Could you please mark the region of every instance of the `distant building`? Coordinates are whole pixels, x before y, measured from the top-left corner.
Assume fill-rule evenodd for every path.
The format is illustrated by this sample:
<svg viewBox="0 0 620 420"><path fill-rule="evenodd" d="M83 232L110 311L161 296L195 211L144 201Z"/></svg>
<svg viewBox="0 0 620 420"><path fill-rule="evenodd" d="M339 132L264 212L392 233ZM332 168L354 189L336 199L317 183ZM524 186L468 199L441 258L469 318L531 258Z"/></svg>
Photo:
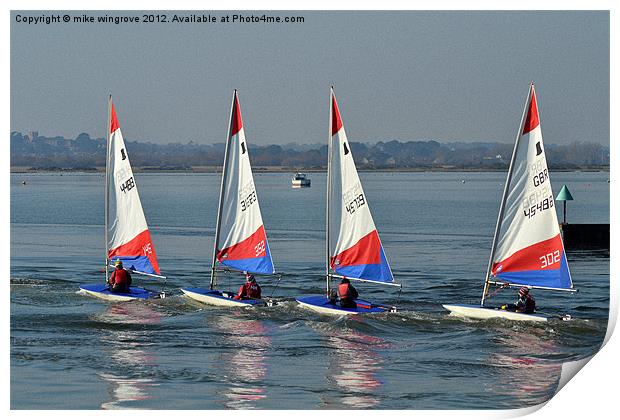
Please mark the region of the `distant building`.
<svg viewBox="0 0 620 420"><path fill-rule="evenodd" d="M503 162L501 154L499 154L494 157L492 156L487 156L483 157L483 161L492 161Z"/></svg>
<svg viewBox="0 0 620 420"><path fill-rule="evenodd" d="M34 142L39 136L38 135L38 131L30 130L26 136L25 137L27 142L30 143Z"/></svg>

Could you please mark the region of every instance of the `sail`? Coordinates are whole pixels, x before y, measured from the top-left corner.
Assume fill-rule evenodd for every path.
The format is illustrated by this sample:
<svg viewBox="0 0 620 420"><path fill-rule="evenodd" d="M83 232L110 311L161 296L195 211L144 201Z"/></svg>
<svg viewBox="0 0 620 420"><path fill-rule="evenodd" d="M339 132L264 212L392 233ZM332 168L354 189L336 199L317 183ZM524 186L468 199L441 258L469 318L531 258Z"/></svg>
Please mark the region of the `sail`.
<svg viewBox="0 0 620 420"><path fill-rule="evenodd" d="M275 273L255 188L237 93L235 92L233 101L227 150L223 176L220 230L220 236L216 238L217 260L222 264L234 269L253 273L270 274Z"/></svg>
<svg viewBox="0 0 620 420"><path fill-rule="evenodd" d="M329 231L333 233L329 238L329 267L337 274L351 278L370 281L389 283L393 282L393 276L388 263L361 184L342 122L335 96L332 89L331 96L331 141L330 148L328 180L330 192L329 199Z"/></svg>
<svg viewBox="0 0 620 420"><path fill-rule="evenodd" d="M534 86L532 84L528 98L527 114L515 147L512 176L509 176L505 209L498 234L497 248L492 258L492 273L495 277L512 284L553 288L572 289L572 282L568 267L565 251L560 233L545 153Z"/></svg>
<svg viewBox="0 0 620 420"><path fill-rule="evenodd" d="M108 258L113 261L120 259L123 263L124 267L142 273L159 275L160 271L155 251L143 211L136 184L131 167L128 154L118 121L113 103L110 98L110 128L107 155L107 182L110 201L110 223L108 223Z"/></svg>

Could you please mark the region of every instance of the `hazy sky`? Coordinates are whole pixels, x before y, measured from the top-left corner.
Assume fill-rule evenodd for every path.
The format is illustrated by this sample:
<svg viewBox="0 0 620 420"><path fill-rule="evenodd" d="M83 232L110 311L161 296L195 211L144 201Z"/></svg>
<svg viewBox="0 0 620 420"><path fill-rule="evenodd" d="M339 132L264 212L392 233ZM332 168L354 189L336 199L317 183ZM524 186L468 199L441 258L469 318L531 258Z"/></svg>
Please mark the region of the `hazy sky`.
<svg viewBox="0 0 620 420"><path fill-rule="evenodd" d="M238 89L248 142L256 144L311 143L327 142L329 88L333 83L349 138L358 141L398 140L479 141L513 142L530 81L535 81L544 136L547 143L595 142L609 145L609 14L605 12L289 12L265 12L270 16L304 16L305 23L229 23L157 24L63 23L30 25L16 22L16 15L41 16L42 12L11 13L11 130L26 132L33 128L43 135L73 138L83 131L100 138L105 135L108 93L113 94L121 127L128 140L148 140L159 143L196 141L203 143L224 142L233 87ZM106 12L111 16L143 16L141 12ZM219 18L233 12L217 11L209 13ZM170 21L175 12L162 11ZM91 16L107 14L87 12ZM53 11L45 15L64 14Z"/></svg>

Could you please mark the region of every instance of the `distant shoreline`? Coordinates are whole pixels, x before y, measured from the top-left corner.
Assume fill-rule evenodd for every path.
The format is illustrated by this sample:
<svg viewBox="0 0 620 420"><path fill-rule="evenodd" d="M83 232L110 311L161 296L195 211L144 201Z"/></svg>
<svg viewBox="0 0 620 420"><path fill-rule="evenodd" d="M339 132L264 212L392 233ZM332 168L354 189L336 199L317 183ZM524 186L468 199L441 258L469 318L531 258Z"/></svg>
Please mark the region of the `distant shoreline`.
<svg viewBox="0 0 620 420"><path fill-rule="evenodd" d="M444 172L448 173L465 172L506 172L508 168L468 167L429 167L427 168L419 167L417 168L358 168L358 172ZM221 173L222 166L196 166L188 168L160 167L137 167L133 168L133 172L140 173ZM77 172L96 173L105 173L105 167L89 168L38 168L14 166L10 168L10 173L73 173ZM313 173L322 173L326 172L326 168L299 168L262 166L252 168L253 172L258 173L294 173L298 172ZM550 168L552 172L609 172L609 166L596 166L592 167L584 167L572 168L568 167Z"/></svg>

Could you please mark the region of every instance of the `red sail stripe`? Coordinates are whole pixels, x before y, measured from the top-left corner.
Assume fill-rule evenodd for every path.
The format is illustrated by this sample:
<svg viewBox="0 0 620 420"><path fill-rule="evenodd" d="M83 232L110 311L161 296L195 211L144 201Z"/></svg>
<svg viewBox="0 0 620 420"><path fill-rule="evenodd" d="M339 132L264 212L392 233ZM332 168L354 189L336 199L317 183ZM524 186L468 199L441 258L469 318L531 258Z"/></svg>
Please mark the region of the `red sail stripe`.
<svg viewBox="0 0 620 420"><path fill-rule="evenodd" d="M362 238L353 246L343 251L336 256L331 258L330 265L332 268L368 264L381 264L381 243L377 231L374 230Z"/></svg>
<svg viewBox="0 0 620 420"><path fill-rule="evenodd" d="M532 89L530 105L527 116L525 122L522 135L524 135L530 132L534 129L539 126L540 122L539 121L539 115L534 88L532 85Z"/></svg>
<svg viewBox="0 0 620 420"><path fill-rule="evenodd" d="M115 256L147 256L156 274L160 274L155 248L152 242L149 230L147 229L128 242L114 249L108 251L108 258L111 259Z"/></svg>
<svg viewBox="0 0 620 420"><path fill-rule="evenodd" d="M544 241L531 245L516 252L504 260L493 264L492 271L493 275L504 272L532 271L537 270L558 270L560 267L560 263L563 252L563 245L559 234L554 237ZM557 261L553 262L556 251L558 256ZM544 260L549 254L551 255L548 260Z"/></svg>
<svg viewBox="0 0 620 420"><path fill-rule="evenodd" d="M338 106L336 100L335 94L332 93L332 136L336 134L342 127L343 125L340 114Z"/></svg>
<svg viewBox="0 0 620 420"><path fill-rule="evenodd" d="M114 133L120 126L118 121L113 102L111 102L111 111L110 118L111 120L110 133Z"/></svg>
<svg viewBox="0 0 620 420"><path fill-rule="evenodd" d="M237 93L235 92L233 108L232 114L231 137L235 135L243 128L243 123L239 103Z"/></svg>
<svg viewBox="0 0 620 420"><path fill-rule="evenodd" d="M218 251L217 257L220 262L224 260L237 260L255 258L260 258L266 256L266 233L262 224L254 233L244 240L227 248Z"/></svg>

